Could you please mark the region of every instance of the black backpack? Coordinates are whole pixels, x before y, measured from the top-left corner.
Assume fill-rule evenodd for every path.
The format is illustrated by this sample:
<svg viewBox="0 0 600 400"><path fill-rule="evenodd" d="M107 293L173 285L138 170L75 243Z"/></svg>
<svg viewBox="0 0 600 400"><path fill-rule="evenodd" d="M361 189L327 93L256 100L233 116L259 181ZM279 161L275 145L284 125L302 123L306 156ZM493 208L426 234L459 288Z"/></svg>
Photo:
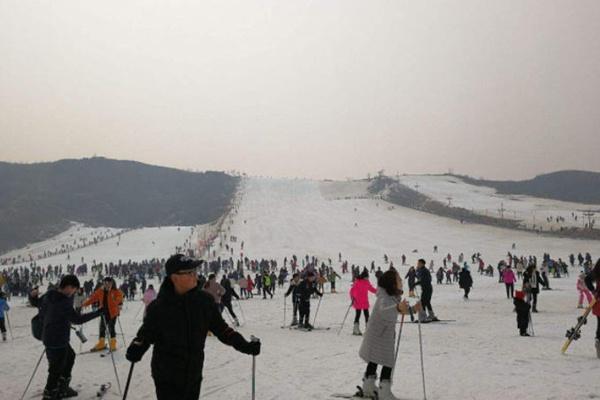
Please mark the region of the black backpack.
<svg viewBox="0 0 600 400"><path fill-rule="evenodd" d="M31 328L32 336L39 341L43 341L44 321L44 316L43 312L44 306L44 301L45 299L43 295L40 300L40 305L38 309L38 313L31 320Z"/></svg>

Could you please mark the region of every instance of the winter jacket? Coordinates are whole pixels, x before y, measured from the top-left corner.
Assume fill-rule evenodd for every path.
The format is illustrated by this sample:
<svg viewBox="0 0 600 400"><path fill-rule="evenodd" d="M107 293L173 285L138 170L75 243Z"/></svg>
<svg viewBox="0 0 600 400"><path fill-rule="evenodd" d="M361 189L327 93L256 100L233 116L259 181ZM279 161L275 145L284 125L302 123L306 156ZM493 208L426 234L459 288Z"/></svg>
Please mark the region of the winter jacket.
<svg viewBox="0 0 600 400"><path fill-rule="evenodd" d="M223 343L243 352L248 344L244 338L226 324L220 313L212 295L197 287L182 295L177 295L170 279L166 279L161 286L157 299L149 305L142 327L138 331L135 341L140 342L145 350L154 345L151 364L152 377L157 382L180 386L193 385L201 380L204 360L204 349L207 334L209 330Z"/></svg>
<svg viewBox="0 0 600 400"><path fill-rule="evenodd" d="M516 281L516 277L512 269L513 268L506 268L503 272L502 277L503 275L503 282L506 284L514 284Z"/></svg>
<svg viewBox="0 0 600 400"><path fill-rule="evenodd" d="M317 290L315 282L311 283L305 279L300 282L296 290L296 294L299 302L309 302L311 294L316 294L322 297L322 294Z"/></svg>
<svg viewBox="0 0 600 400"><path fill-rule="evenodd" d="M215 280L209 280L204 286L203 290L211 295L216 303L219 304L221 303L221 299L222 297L225 293L225 289Z"/></svg>
<svg viewBox="0 0 600 400"><path fill-rule="evenodd" d="M473 283L473 281L470 273L468 269L463 268L460 273L459 276L459 287L464 289L472 287Z"/></svg>
<svg viewBox="0 0 600 400"><path fill-rule="evenodd" d="M593 314L600 317L600 279L596 279L595 284L595 288L594 285L592 273L589 273L585 279L585 283L588 289L593 293L596 300L595 304L592 310Z"/></svg>
<svg viewBox="0 0 600 400"><path fill-rule="evenodd" d="M384 289L378 288L376 295L377 299L374 305L371 316L368 323L359 352L359 356L366 362L371 362L388 367L392 367L394 363L394 354L396 330L396 324L398 313L396 306L399 300L392 296L388 295Z"/></svg>
<svg viewBox="0 0 600 400"><path fill-rule="evenodd" d="M6 299L2 298L0 298L0 319L2 319L2 321L5 317L5 312L9 310L10 308Z"/></svg>
<svg viewBox="0 0 600 400"><path fill-rule="evenodd" d="M524 301L520 299L515 298L513 302L514 303L517 315L517 324L519 329L527 329L529 322L529 315L530 305Z"/></svg>
<svg viewBox="0 0 600 400"><path fill-rule="evenodd" d="M247 279L242 277L242 278L239 279L238 284L241 290L242 289L246 289L248 287L248 283Z"/></svg>
<svg viewBox="0 0 600 400"><path fill-rule="evenodd" d="M416 272L418 281L414 284L416 285L420 285L423 291L428 291L426 290L432 291L431 275L429 270L425 267L422 267L416 270L418 271Z"/></svg>
<svg viewBox="0 0 600 400"><path fill-rule="evenodd" d="M101 315L103 311L100 309L83 315L76 312L73 307L73 299L56 290L50 290L41 298L41 304L40 315L43 321L43 330L42 339L45 346L49 348L63 348L67 346L70 340L70 336L71 324L82 324L91 320Z"/></svg>
<svg viewBox="0 0 600 400"><path fill-rule="evenodd" d="M368 296L369 292L373 293L377 293L377 290L373 287L368 279L359 279L361 278L355 280L349 292L352 300L352 304L354 309L359 310L368 310L370 306Z"/></svg>
<svg viewBox="0 0 600 400"><path fill-rule="evenodd" d="M222 297L221 300L223 304L227 305L231 304L232 298L233 297L239 300L239 296L231 286L232 285L224 286L225 292Z"/></svg>
<svg viewBox="0 0 600 400"><path fill-rule="evenodd" d="M530 292L535 294L539 293L540 289L539 288L541 283L543 285L545 281L544 280L541 276L538 270L534 271L536 275L536 282L535 287L532 283L532 274L528 271L525 272L523 276L523 285L525 289L530 291Z"/></svg>
<svg viewBox="0 0 600 400"><path fill-rule="evenodd" d="M252 292L254 288L254 281L253 283L252 279L247 279L247 291Z"/></svg>
<svg viewBox="0 0 600 400"><path fill-rule="evenodd" d="M97 303L99 307L104 308L106 303L108 303L108 311L105 310L105 315L107 315L111 320L116 318L120 312L120 308L123 303L123 293L120 289L112 288L109 292L105 291L103 287L100 287L92 293L90 297L82 303L82 307L86 307L91 305Z"/></svg>

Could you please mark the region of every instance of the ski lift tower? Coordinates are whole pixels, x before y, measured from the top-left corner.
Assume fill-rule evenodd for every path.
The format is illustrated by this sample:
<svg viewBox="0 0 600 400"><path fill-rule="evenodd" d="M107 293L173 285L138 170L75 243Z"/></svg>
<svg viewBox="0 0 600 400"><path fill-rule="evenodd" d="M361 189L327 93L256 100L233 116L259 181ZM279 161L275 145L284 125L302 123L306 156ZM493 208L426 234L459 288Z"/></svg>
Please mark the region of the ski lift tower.
<svg viewBox="0 0 600 400"><path fill-rule="evenodd" d="M448 196L449 197L446 197L447 202L448 200L448 207L451 207L452 200L453 200L452 196Z"/></svg>
<svg viewBox="0 0 600 400"><path fill-rule="evenodd" d="M595 211L591 210L584 210L582 214L587 220L588 221L587 225L591 231L592 228L593 230L593 222L595 214Z"/></svg>
<svg viewBox="0 0 600 400"><path fill-rule="evenodd" d="M498 210L500 214L501 219L504 219L504 212L507 211L504 207L502 201L500 209L498 209Z"/></svg>

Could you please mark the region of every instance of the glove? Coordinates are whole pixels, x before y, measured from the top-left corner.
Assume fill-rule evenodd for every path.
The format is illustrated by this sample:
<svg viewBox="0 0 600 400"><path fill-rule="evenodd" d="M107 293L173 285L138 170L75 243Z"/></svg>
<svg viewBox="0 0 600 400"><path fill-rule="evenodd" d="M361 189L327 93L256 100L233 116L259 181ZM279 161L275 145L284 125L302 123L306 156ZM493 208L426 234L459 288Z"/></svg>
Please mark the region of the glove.
<svg viewBox="0 0 600 400"><path fill-rule="evenodd" d="M261 342L259 341L250 341L245 344L241 350L242 352L246 354L255 356L260 354L261 346Z"/></svg>
<svg viewBox="0 0 600 400"><path fill-rule="evenodd" d="M139 362L142 358L144 354L147 349L143 344L142 342L139 342L135 340L130 344L126 352L126 359L131 362L134 363Z"/></svg>

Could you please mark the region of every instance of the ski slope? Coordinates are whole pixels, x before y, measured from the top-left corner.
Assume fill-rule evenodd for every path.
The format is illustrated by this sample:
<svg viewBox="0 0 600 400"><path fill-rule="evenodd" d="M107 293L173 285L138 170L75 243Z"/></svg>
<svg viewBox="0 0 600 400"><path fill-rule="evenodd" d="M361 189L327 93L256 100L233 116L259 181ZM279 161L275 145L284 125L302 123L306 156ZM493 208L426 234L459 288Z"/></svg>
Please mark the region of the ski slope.
<svg viewBox="0 0 600 400"><path fill-rule="evenodd" d="M237 257L243 240L245 257L277 259L283 265L283 257L313 255L323 260L330 258L338 268L338 253L351 264L368 265L373 260L384 270L383 255L387 254L404 275L409 266L400 266L400 255L406 254L409 265L421 257L440 265L443 255L464 253L467 258L478 250L487 263L496 264L516 242L516 254L541 256L544 251L564 259L571 253L590 251L596 257L600 250L598 242L553 238L477 225L469 225L404 208L394 207L380 200L352 198L351 193L360 193L361 187L349 188L337 183L302 180L246 179L241 187L237 210L224 223L224 236L237 236L237 243L228 242ZM575 269L569 278L550 280L554 290L541 292L539 300L540 313L533 316L536 338L519 338L511 301L506 299L503 286L496 279L473 274L474 284L470 301L464 301L457 285L434 285L433 307L440 318L457 320L446 324L426 324L422 328L427 399L504 399L508 396L523 399L591 399L600 397L600 362L593 352L594 320L584 328L582 338L571 346L566 356L559 354L566 329L573 325L579 312L576 308ZM241 302L245 323L239 330L248 338L252 333L262 339L263 352L257 359L257 399L330 399L333 392L353 392L355 385L360 384L365 365L357 355L362 338L351 335L352 312L339 336L337 332L348 306L349 275L345 275L338 286L338 293L323 296L315 326L332 328L308 333L280 327L291 320L290 307L287 303L287 321L282 320L285 301L279 288L273 300L259 297ZM3 371L0 377L0 399L18 399L43 348L29 335L29 321L35 311L13 298L11 316L15 340L0 344ZM249 399L251 391L251 358L224 346L215 337L208 337L201 399ZM100 260L141 257L168 256L176 242L185 238L189 231L162 228L139 230L138 239L126 248L125 236L117 249L116 244L85 249L85 258ZM423 399L417 324L404 323L397 367L394 373L394 393L402 399ZM113 387L106 399L118 399L111 359L88 353L77 357L72 382L82 384L80 399L94 399L97 384L112 381ZM154 399L149 352L135 369L128 399ZM138 313L142 302L126 302L121 319L125 335L130 342L140 324ZM115 356L121 382L124 386L129 366L121 349ZM46 377L46 364L44 360L30 393L39 393ZM90 340L83 348L90 348L96 338L97 320L84 326ZM318 301L313 299L311 319L315 316ZM77 350L80 346L74 334L71 345ZM217 245L221 256L229 254ZM433 254L433 245L439 246L439 253ZM235 312L242 315L236 303Z"/></svg>
<svg viewBox="0 0 600 400"><path fill-rule="evenodd" d="M440 175L401 175L398 180L403 184L444 204L467 209L479 214L493 217L519 220L529 228L536 227L542 227L546 230L552 229L557 230L561 227L572 227L583 228L587 220L580 215L582 210L591 209L600 209L600 205L590 205L539 198L523 195L507 195L498 193L494 188L468 184L457 177ZM555 217L563 217L565 222L557 222ZM577 221L573 218L572 212L578 215ZM550 223L546 220L550 217L555 218Z"/></svg>

